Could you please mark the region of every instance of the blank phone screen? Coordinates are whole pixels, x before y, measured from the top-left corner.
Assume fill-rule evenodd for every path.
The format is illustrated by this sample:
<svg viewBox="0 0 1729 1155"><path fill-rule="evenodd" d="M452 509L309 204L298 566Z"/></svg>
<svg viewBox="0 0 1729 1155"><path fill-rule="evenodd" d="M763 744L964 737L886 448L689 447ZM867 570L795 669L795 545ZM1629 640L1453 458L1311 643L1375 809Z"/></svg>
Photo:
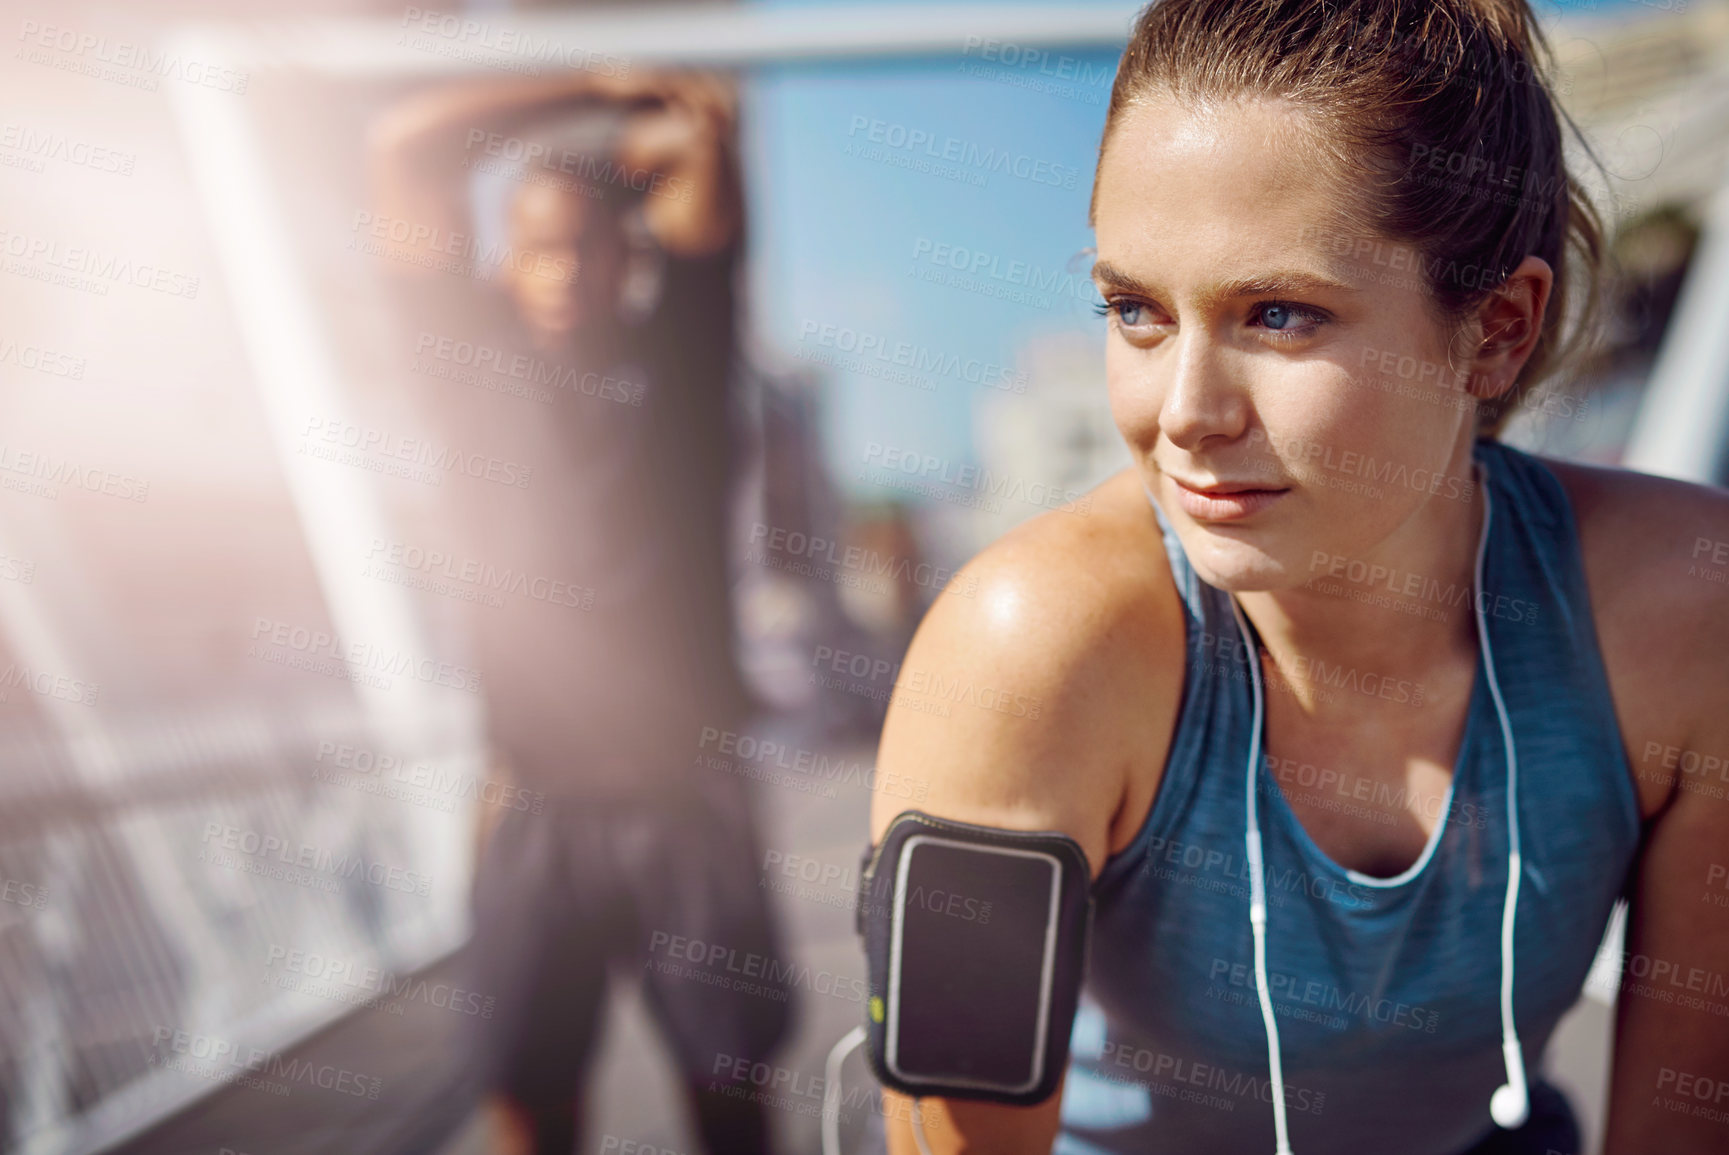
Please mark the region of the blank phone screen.
<svg viewBox="0 0 1729 1155"><path fill-rule="evenodd" d="M1053 858L928 839L912 841L904 859L906 894L900 941L898 1024L894 1065L903 1077L971 1081L1004 1088L1023 1088L1036 1081L1035 1061L1044 1023L1040 1013L1047 939L1056 932L1051 920L1059 877Z"/></svg>

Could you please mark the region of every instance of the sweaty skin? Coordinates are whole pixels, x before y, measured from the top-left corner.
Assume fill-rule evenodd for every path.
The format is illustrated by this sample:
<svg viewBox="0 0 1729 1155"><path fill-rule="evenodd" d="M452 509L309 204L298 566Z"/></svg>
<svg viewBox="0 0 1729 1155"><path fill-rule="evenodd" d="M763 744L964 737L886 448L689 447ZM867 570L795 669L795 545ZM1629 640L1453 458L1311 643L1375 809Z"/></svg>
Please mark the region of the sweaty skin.
<svg viewBox="0 0 1729 1155"><path fill-rule="evenodd" d="M1434 316L1408 251L1353 224L1350 187L1329 180L1301 113L1278 101L1251 100L1204 108L1151 98L1124 113L1101 160L1095 204L1099 287L1108 304L1107 373L1111 411L1136 463L1100 486L1090 515L1054 510L1012 531L967 564L978 597L938 600L909 647L902 677L986 684L1040 704L1024 716L958 705L946 716L890 705L877 766L924 783L929 813L1008 828L1059 830L1078 840L1096 872L1132 841L1152 806L1176 720L1185 656L1183 617L1146 492L1154 494L1202 578L1235 594L1269 649L1262 672L1290 692L1268 694L1267 754L1341 769L1406 801L1379 821L1322 807L1321 791L1282 781L1290 805L1323 852L1352 868L1389 877L1415 862L1435 825L1462 737L1477 648L1471 614L1436 619L1397 614L1306 587L1317 552L1424 574L1469 589L1483 498L1470 481L1473 401L1505 392L1533 351L1554 277L1545 261L1528 256L1457 333ZM1729 839L1729 802L1689 788L1679 767L1729 750L1729 604L1724 585L1701 579L1689 556L1700 540L1729 541L1729 496L1702 486L1552 461L1576 512L1592 610L1645 827L1628 950L1729 974L1729 909L1701 905L1699 895ZM1662 1109L1657 1093L1666 1070L1729 1080L1729 1029L1698 1009L1623 994L1619 1002L1607 1153L1720 1151L1722 1124ZM932 1152L1048 1153L1059 1128L1060 1092L1033 1108L924 1098L920 1103ZM1422 710L1368 695L1321 695L1301 674L1311 660L1371 670L1425 687ZM1398 462L1437 483L1365 494L1343 484L1316 448ZM891 1154L915 1155L908 1099L884 1092ZM870 838L877 841L905 801L885 794L873 799ZM1386 366L1410 368L1411 391L1385 388Z"/></svg>

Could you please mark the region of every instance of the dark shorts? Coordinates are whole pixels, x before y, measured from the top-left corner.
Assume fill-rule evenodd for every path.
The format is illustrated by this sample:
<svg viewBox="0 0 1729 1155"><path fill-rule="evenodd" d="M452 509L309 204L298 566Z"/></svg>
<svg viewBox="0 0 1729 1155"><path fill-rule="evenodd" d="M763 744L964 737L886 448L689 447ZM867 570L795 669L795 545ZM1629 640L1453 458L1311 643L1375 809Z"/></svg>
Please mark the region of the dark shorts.
<svg viewBox="0 0 1729 1155"><path fill-rule="evenodd" d="M477 871L470 969L473 992L494 1001L491 1018L476 1017L476 1058L484 1085L529 1105L567 1101L583 1081L601 1027L609 969L628 968L642 977L645 999L687 1081L707 1078L721 1061L765 1060L790 1026L792 993L784 980L786 955L761 881L760 852L743 785L716 775L692 775L691 788L651 802L547 797L540 814L510 810L487 844Z"/></svg>

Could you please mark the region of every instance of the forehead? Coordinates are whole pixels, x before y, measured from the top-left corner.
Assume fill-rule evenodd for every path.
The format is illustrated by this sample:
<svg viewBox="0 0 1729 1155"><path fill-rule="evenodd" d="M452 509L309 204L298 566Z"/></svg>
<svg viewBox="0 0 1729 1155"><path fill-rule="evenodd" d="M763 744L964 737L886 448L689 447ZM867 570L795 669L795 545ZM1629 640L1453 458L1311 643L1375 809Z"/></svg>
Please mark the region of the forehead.
<svg viewBox="0 0 1729 1155"><path fill-rule="evenodd" d="M1161 269L1222 278L1274 262L1300 264L1342 276L1348 271L1339 266L1340 238L1350 231L1350 205L1341 194L1329 161L1315 143L1316 128L1304 112L1285 101L1259 98L1219 104L1181 103L1167 95L1156 95L1131 106L1121 116L1106 147L1098 173L1094 217L1100 258L1129 271L1139 262L1156 260Z"/></svg>

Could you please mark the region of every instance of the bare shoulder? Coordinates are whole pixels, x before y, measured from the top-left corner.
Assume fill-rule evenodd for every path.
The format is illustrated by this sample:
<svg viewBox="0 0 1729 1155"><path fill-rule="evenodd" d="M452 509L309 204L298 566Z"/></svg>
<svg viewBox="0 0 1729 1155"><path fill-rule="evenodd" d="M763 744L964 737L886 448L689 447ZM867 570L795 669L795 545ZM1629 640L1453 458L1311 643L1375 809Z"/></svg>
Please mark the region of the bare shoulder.
<svg viewBox="0 0 1729 1155"><path fill-rule="evenodd" d="M1629 758L1635 769L1647 818L1668 802L1684 756L1729 755L1729 719L1722 708L1729 695L1729 523L1729 491L1622 469L1544 460L1561 481L1573 505L1596 626Z"/></svg>
<svg viewBox="0 0 1729 1155"><path fill-rule="evenodd" d="M921 623L902 665L882 737L878 767L914 783L919 809L946 817L1015 829L1058 829L1079 841L1096 873L1106 856L1126 843L1146 813L1163 759L1181 690L1185 628L1156 522L1135 474L1126 470L1094 489L1089 509L1047 512L1006 534L969 562ZM871 836L874 843L904 805L879 795L872 812Z"/></svg>
<svg viewBox="0 0 1729 1155"><path fill-rule="evenodd" d="M1636 624L1644 640L1641 649L1664 661L1684 663L1697 656L1721 659L1729 591L1729 491L1623 469L1582 465L1544 458L1543 462L1562 480L1574 509L1596 619L1614 627Z"/></svg>

